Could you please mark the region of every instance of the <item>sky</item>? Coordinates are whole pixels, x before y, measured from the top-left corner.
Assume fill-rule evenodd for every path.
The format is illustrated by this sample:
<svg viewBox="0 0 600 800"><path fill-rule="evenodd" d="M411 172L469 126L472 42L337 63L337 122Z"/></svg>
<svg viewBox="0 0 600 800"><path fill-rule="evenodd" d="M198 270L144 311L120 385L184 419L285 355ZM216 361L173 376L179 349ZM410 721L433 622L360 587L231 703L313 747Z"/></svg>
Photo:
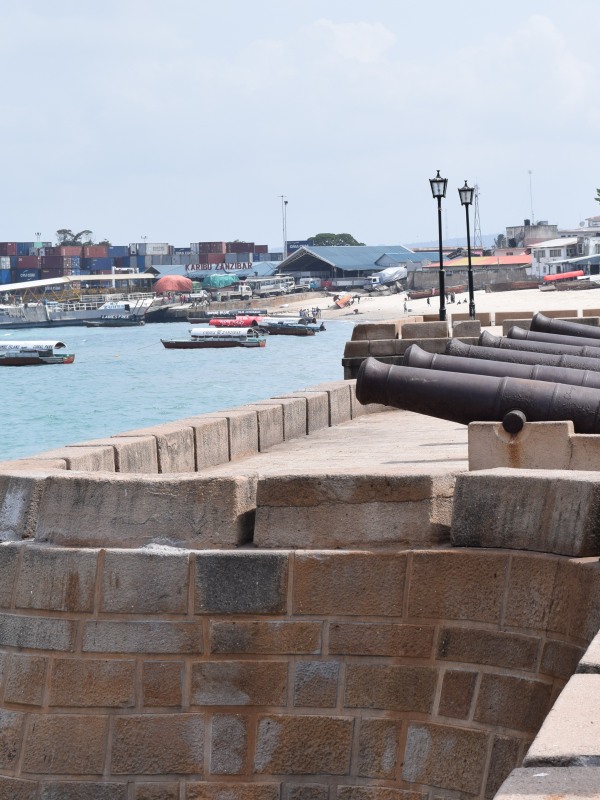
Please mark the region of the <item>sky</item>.
<svg viewBox="0 0 600 800"><path fill-rule="evenodd" d="M58 228L91 229L96 240L107 238L115 245L146 240L186 246L191 242L240 239L282 250L282 194L286 199L287 239L305 239L320 232L349 233L368 245L437 240L437 209L428 181L439 169L449 182L443 205L444 238L464 237L466 225L457 190L466 181L479 186L479 214L482 234L495 234L530 217L568 227L600 212L596 197L600 135L599 74L600 3L596 0L505 0L501 3L385 0L41 0L0 0L0 120L1 186L0 241L55 241Z"/></svg>

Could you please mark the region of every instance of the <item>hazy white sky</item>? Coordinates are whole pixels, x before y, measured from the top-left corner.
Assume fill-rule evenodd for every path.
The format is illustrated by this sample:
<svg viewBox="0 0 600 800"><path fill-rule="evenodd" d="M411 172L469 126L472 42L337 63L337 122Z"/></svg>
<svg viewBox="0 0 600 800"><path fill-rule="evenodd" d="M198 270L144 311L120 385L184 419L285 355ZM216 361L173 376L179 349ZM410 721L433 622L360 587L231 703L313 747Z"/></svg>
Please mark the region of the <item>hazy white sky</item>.
<svg viewBox="0 0 600 800"><path fill-rule="evenodd" d="M192 241L241 239L281 246L281 194L288 196L288 239L302 239L322 231L349 232L367 244L411 242L437 238L436 207L427 182L438 168L449 180L444 226L449 237L464 236L464 215L456 189L466 180L479 183L482 233L497 233L531 215L566 227L600 211L593 198L599 185L598 150L600 139L599 69L600 7L598 0L505 0L501 3L429 0L161 0L0 0L1 150L2 156L0 240L54 239L57 228L92 229L97 237L121 244L146 238L182 246Z"/></svg>

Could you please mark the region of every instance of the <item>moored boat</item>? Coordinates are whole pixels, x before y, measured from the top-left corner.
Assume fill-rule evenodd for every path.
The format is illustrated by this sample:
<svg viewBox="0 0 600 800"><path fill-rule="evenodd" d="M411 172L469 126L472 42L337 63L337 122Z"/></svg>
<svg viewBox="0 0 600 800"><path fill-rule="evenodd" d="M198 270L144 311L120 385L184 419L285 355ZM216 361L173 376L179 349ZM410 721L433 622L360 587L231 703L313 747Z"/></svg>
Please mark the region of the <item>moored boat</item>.
<svg viewBox="0 0 600 800"><path fill-rule="evenodd" d="M251 315L238 315L232 318L217 317L209 319L209 325L215 327L245 328L259 324L263 318L261 315Z"/></svg>
<svg viewBox="0 0 600 800"><path fill-rule="evenodd" d="M21 366L55 364L72 364L75 358L74 354L55 353L55 349L61 349L67 346L61 341L9 341L0 343L0 366Z"/></svg>
<svg viewBox="0 0 600 800"><path fill-rule="evenodd" d="M161 339L163 346L168 349L194 349L239 347L252 348L265 346L265 337L254 327L240 328L213 328L197 328L190 330L190 339Z"/></svg>
<svg viewBox="0 0 600 800"><path fill-rule="evenodd" d="M126 317L118 315L104 315L101 319L92 321L86 321L85 324L87 328L110 327L125 327L140 326L145 324L144 317L132 315Z"/></svg>

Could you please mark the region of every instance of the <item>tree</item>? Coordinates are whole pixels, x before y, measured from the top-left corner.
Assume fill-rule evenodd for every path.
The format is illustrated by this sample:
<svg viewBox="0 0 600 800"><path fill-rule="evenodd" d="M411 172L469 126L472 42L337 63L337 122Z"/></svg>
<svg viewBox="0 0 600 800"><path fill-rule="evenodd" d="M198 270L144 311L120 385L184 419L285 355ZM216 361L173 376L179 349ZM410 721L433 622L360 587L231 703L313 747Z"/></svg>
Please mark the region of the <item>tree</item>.
<svg viewBox="0 0 600 800"><path fill-rule="evenodd" d="M596 196L594 199L598 202L600 202L600 189L596 189Z"/></svg>
<svg viewBox="0 0 600 800"><path fill-rule="evenodd" d="M92 238L93 232L87 229L81 231L75 234L71 229L60 229L56 231L58 245L67 246L80 246L93 244ZM86 241L82 240L82 237L86 237Z"/></svg>
<svg viewBox="0 0 600 800"><path fill-rule="evenodd" d="M364 246L364 243L359 242L351 235L347 233L333 234L335 233L320 233L308 240L311 246Z"/></svg>

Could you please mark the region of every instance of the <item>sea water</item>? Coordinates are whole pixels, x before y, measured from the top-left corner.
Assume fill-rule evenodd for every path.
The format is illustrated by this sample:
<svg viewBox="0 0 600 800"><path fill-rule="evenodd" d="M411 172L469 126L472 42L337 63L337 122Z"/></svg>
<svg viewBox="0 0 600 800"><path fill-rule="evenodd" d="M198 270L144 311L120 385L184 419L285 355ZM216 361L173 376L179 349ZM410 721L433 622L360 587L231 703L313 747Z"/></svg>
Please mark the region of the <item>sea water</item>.
<svg viewBox="0 0 600 800"><path fill-rule="evenodd" d="M351 336L353 322L325 321L326 330L310 337L278 336L267 337L265 348L166 350L161 343L161 338L189 338L190 323L149 324L131 328L60 327L22 331L0 331L0 341L49 340L63 341L68 347L58 353L75 353L74 364L0 368L0 397L2 412L0 443L0 460L14 459L68 444L115 434L203 413L234 407L280 394L343 378L342 358L345 343Z"/></svg>

